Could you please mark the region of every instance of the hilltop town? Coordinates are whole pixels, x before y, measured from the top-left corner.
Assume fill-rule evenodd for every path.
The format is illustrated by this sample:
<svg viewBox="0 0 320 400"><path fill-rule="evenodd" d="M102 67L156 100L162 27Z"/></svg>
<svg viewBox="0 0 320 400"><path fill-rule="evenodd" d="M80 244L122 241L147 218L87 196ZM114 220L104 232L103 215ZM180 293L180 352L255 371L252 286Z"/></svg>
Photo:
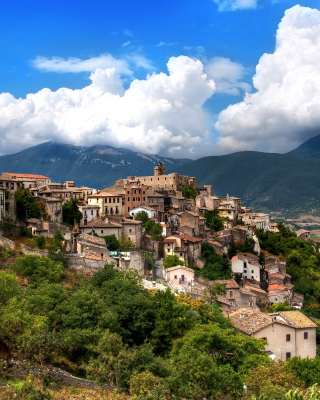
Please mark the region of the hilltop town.
<svg viewBox="0 0 320 400"><path fill-rule="evenodd" d="M253 211L242 205L241 199L227 194L225 198L215 196L210 185L198 187L196 178L173 173L166 174L166 167L160 163L154 169L153 175L140 177L132 176L117 180L113 185L102 190L86 187L76 187L72 180L54 184L48 176L5 172L0 178L0 221L7 222L9 233L0 238L0 244L14 249L16 245L8 236L18 237L21 227L36 237L53 238L57 230L62 231L64 242L63 251L67 257L69 270L85 276L91 276L108 264L113 264L118 271L135 270L143 280L144 288L162 290L169 288L174 294L183 293L191 296L195 299L214 300L222 307L224 313L237 329L254 337L263 338L268 342L266 349L273 357L285 360L295 356L314 357L316 353L315 324L299 312L303 306L304 296L296 291L290 275L286 272L286 262L273 255L261 251L256 232L279 233L277 223L267 214ZM38 218L26 214L21 216L16 194L20 191L27 193L43 211ZM274 314L266 314L270 306L285 303L296 310ZM47 256L46 250L21 244L21 251L25 254ZM224 265L224 271L218 273L208 266L212 254ZM66 224L64 213L68 204L79 213ZM297 232L297 236L304 241L310 241L310 232L302 230ZM288 340L279 341L279 331L292 339L288 348Z"/></svg>

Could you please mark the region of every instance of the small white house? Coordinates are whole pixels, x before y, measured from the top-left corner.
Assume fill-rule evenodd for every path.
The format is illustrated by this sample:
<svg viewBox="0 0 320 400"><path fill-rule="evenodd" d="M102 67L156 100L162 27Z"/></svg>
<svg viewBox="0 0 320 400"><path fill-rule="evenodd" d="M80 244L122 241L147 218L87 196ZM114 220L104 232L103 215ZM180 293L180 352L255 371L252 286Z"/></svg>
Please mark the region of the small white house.
<svg viewBox="0 0 320 400"><path fill-rule="evenodd" d="M82 205L84 206L79 206L79 210L83 213L82 218L80 222L80 225L86 225L92 220L99 217L101 213L101 209L100 205Z"/></svg>
<svg viewBox="0 0 320 400"><path fill-rule="evenodd" d="M164 274L165 280L171 284L173 286L178 287L191 286L194 282L194 270L190 268L188 268L184 266L176 266L170 268L164 269Z"/></svg>
<svg viewBox="0 0 320 400"><path fill-rule="evenodd" d="M235 274L242 274L245 278L258 281L260 282L260 274L261 266L258 262L258 257L256 257L252 255L248 256L244 254L239 254L235 256L234 256L231 261L232 267L232 272Z"/></svg>
<svg viewBox="0 0 320 400"><path fill-rule="evenodd" d="M147 213L149 218L151 219L155 219L156 217L156 211L152 208L148 206L141 205L139 206L134 208L130 210L130 214L133 218L138 212L144 211Z"/></svg>

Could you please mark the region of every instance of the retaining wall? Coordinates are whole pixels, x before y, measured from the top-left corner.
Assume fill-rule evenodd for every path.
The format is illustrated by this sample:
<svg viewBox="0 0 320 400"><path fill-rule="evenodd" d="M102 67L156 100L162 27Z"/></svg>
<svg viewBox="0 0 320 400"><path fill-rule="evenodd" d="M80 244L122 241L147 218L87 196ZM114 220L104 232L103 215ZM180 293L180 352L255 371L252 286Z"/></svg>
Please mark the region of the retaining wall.
<svg viewBox="0 0 320 400"><path fill-rule="evenodd" d="M49 255L49 253L44 251L32 249L22 244L21 245L21 250L24 254L29 255L37 255L41 257L48 257Z"/></svg>
<svg viewBox="0 0 320 400"><path fill-rule="evenodd" d="M0 236L0 246L4 247L8 247L13 250L15 250L16 247L14 242L13 241L6 238L2 236Z"/></svg>

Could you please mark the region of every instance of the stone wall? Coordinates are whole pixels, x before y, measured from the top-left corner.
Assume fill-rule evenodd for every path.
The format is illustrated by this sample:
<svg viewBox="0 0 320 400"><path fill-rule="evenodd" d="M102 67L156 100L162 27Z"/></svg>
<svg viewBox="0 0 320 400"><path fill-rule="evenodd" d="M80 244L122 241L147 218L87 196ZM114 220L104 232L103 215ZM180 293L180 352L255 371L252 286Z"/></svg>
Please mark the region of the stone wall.
<svg viewBox="0 0 320 400"><path fill-rule="evenodd" d="M21 245L21 251L26 255L31 255L43 257L48 257L49 255L49 253L44 251L38 250L33 249L26 246L22 244Z"/></svg>
<svg viewBox="0 0 320 400"><path fill-rule="evenodd" d="M154 254L154 259L157 260L163 257L163 247L162 242L157 241L150 239L152 238L148 235L144 235L142 239L141 248L149 252L155 253Z"/></svg>
<svg viewBox="0 0 320 400"><path fill-rule="evenodd" d="M67 256L68 260L67 262L68 266L67 269L80 275L88 277L92 276L100 270L103 269L104 265L108 263L106 260L98 260L94 259L86 258L82 255L69 255Z"/></svg>
<svg viewBox="0 0 320 400"><path fill-rule="evenodd" d="M14 242L2 236L0 236L0 246L4 247L9 248L12 250L15 250L16 247Z"/></svg>

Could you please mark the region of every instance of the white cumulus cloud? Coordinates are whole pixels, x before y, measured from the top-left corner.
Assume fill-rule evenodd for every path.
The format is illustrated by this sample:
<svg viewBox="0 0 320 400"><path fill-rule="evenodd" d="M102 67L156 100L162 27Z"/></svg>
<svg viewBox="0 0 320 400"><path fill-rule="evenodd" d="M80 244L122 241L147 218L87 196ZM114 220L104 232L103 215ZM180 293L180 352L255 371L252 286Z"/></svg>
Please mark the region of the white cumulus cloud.
<svg viewBox="0 0 320 400"><path fill-rule="evenodd" d="M91 84L79 90L61 88L56 91L45 89L18 99L7 93L0 94L0 146L2 154L13 152L51 139L57 141L81 145L102 144L125 147L149 153L157 153L179 155L187 156L194 151L198 156L197 149L206 139L209 133L209 119L203 108L203 104L212 96L215 90L215 84L204 72L202 63L185 56L171 57L167 63L169 74L162 73L149 75L145 80L134 80L126 91L119 73L115 68L98 69L90 75Z"/></svg>
<svg viewBox="0 0 320 400"><path fill-rule="evenodd" d="M92 57L84 60L79 58L72 57L68 58L54 57L50 58L39 56L32 60L31 62L33 66L43 72L71 73L88 72L93 72L97 69L115 68L120 74L129 76L133 75L133 68L143 68L147 70L152 70L154 69L150 61L142 55L138 54L129 54L122 58L116 58L109 54L103 54L97 57ZM125 45L131 44L130 42L126 42Z"/></svg>
<svg viewBox="0 0 320 400"><path fill-rule="evenodd" d="M256 90L254 93L247 93L242 102L229 107L220 113L216 127L220 133L219 146L225 151L256 149L275 151L285 151L290 150L316 134L320 127L320 10L308 8L297 5L286 11L277 31L275 52L271 54L263 54L256 68L256 73L253 79L253 84Z"/></svg>
<svg viewBox="0 0 320 400"><path fill-rule="evenodd" d="M218 10L221 11L234 11L244 9L253 9L257 8L257 7L259 0L213 0L218 6Z"/></svg>
<svg viewBox="0 0 320 400"><path fill-rule="evenodd" d="M215 57L205 62L205 70L209 77L215 81L217 92L219 92L231 95L239 95L241 91L250 91L251 87L248 83L241 81L247 75L247 71L245 67L240 63L231 61L230 59L221 57Z"/></svg>

